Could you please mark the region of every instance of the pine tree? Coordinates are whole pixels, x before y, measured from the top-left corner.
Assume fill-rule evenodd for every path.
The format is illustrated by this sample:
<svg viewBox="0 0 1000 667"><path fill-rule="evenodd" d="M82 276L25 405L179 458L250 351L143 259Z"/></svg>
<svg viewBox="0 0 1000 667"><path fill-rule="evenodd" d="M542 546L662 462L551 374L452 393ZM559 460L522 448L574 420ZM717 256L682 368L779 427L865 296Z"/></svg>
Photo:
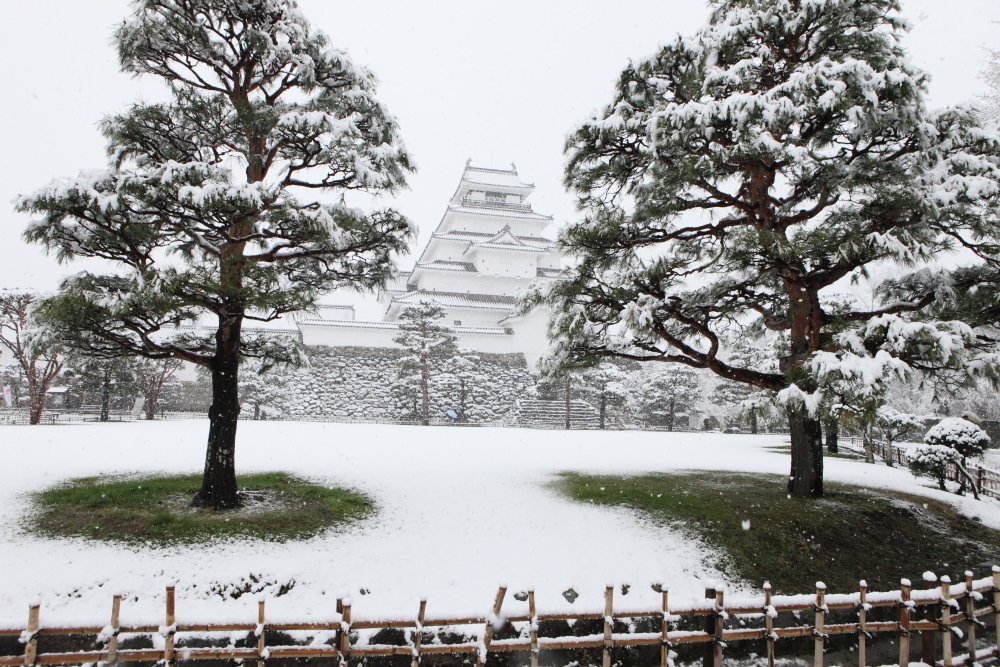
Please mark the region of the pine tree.
<svg viewBox="0 0 1000 667"><path fill-rule="evenodd" d="M730 409L738 417L746 421L753 435L759 432L761 418L769 414L773 405L774 398L773 394L748 384L722 379L712 390L712 402L717 406ZM754 340L744 331L742 336L731 336L725 342L727 364L733 366L775 371L776 362L767 342L762 340Z"/></svg>
<svg viewBox="0 0 1000 667"><path fill-rule="evenodd" d="M921 369L936 370L940 360L922 364L923 344L910 344L915 334L938 352L950 346L957 353L944 363L955 365L977 354L975 337L959 324L929 322L911 330L906 319L944 295L934 284L908 300L882 300L873 307L830 311L822 296L852 278L863 279L874 263L904 272L959 246L984 256L996 251L1000 142L972 109L952 108L932 112L925 109L926 76L909 63L900 42L905 29L898 0L714 0L710 23L690 39L680 38L622 71L612 103L568 138L566 184L576 192L585 217L564 230L560 241L576 262L568 278L528 301L548 299L557 315L552 326L558 355L572 363L580 357L603 356L678 363L775 393L787 408L792 446L789 492L799 496L823 494L823 463L818 407L824 398L810 361L819 351L835 352L840 363L855 363L885 353ZM720 340L736 325L765 327L786 337L787 349L772 371L727 362Z"/></svg>
<svg viewBox="0 0 1000 667"><path fill-rule="evenodd" d="M203 482L193 504L221 509L238 506L235 465L239 365L242 357L291 362L297 355L293 341L253 334L243 327L246 321L269 321L312 306L322 292L339 287L370 288L383 284L392 271L391 254L404 250L411 233L409 222L392 209L366 213L343 202L345 191L394 192L405 185L404 174L412 168L393 121L375 95L375 78L310 26L292 0L241 2L234 0L135 0L133 13L114 34L123 72L161 78L170 90L168 103L138 104L101 122L109 153L108 168L57 181L19 202L19 210L42 215L25 231L25 238L55 252L62 260L93 256L114 262L115 270L106 274L82 273L68 279L44 308L50 324L72 345L92 355L182 359L211 371L213 398ZM186 331L179 325L208 319L215 325L209 336ZM331 203L317 198L331 192L342 196Z"/></svg>
<svg viewBox="0 0 1000 667"><path fill-rule="evenodd" d="M458 370L460 356L456 336L452 328L442 323L448 312L436 301L422 300L416 305L403 308L398 317L401 333L392 340L400 345L409 355L401 358L398 365L400 374L404 379L404 385L412 388L411 392L419 398L419 419L424 426L430 424L430 386L432 378Z"/></svg>
<svg viewBox="0 0 1000 667"><path fill-rule="evenodd" d="M586 400L597 408L599 416L599 429L604 430L607 424L610 409L617 408L625 404L628 398L628 381L629 375L621 365L610 361L606 361L596 366L579 372L575 377L575 383L578 393Z"/></svg>
<svg viewBox="0 0 1000 667"><path fill-rule="evenodd" d="M695 403L700 399L702 393L701 384L695 372L691 369L680 366L658 366L649 371L633 376L634 389L640 413L648 424L666 428L669 432L681 425L678 420L678 415L683 414L688 416Z"/></svg>
<svg viewBox="0 0 1000 667"><path fill-rule="evenodd" d="M90 357L70 352L64 374L73 378L72 391L82 405L99 406L99 422L109 422L111 410L130 409L140 392L136 374L138 364L135 359L122 357L114 358Z"/></svg>
<svg viewBox="0 0 1000 667"><path fill-rule="evenodd" d="M40 299L37 295L26 292L0 291L0 345L13 356L20 380L17 387L22 384L26 391L29 407L29 423L33 425L40 424L45 407L47 392L62 371L65 362L62 346L50 331L40 325L37 315L37 310Z"/></svg>

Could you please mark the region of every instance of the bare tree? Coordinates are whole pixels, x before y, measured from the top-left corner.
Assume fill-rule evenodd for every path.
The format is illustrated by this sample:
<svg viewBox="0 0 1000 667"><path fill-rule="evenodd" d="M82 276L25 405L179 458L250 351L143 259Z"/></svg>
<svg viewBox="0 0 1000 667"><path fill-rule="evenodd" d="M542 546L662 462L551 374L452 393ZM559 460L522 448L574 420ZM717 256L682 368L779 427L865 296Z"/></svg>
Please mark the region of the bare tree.
<svg viewBox="0 0 1000 667"><path fill-rule="evenodd" d="M21 292L0 292L0 344L10 351L21 370L28 391L30 424L39 424L44 410L47 392L64 367L60 347L47 338L44 332L37 327L33 317L33 312L37 297L31 293Z"/></svg>

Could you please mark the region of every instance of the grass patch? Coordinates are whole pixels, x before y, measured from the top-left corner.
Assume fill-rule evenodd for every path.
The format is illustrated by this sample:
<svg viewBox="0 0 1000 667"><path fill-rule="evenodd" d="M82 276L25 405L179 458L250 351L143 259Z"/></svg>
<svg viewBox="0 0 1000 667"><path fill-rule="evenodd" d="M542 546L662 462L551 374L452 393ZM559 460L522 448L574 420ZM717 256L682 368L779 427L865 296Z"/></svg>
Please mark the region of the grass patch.
<svg viewBox="0 0 1000 667"><path fill-rule="evenodd" d="M201 486L201 475L134 478L81 478L33 495L37 512L31 516L29 528L48 536L77 536L104 541L163 544L204 542L216 538L237 537L279 541L309 538L328 528L362 518L374 510L374 505L368 497L358 492L314 484L281 472L240 476L239 481L244 497L243 507L229 511L190 508L189 502Z"/></svg>
<svg viewBox="0 0 1000 667"><path fill-rule="evenodd" d="M967 569L977 570L977 576L983 576L983 566L996 560L1000 549L1000 533L956 512L946 503L907 494L827 483L827 494L821 499L787 498L787 477L722 473L662 474L633 477L593 476L566 473L558 483L564 493L577 500L603 505L625 505L648 513L655 521L690 531L722 552L725 571L759 587L768 579L779 593L807 593L817 581L824 581L832 592L855 591L860 579L866 579L871 590L897 589L901 576L919 582L924 571L951 575L953 581Z"/></svg>

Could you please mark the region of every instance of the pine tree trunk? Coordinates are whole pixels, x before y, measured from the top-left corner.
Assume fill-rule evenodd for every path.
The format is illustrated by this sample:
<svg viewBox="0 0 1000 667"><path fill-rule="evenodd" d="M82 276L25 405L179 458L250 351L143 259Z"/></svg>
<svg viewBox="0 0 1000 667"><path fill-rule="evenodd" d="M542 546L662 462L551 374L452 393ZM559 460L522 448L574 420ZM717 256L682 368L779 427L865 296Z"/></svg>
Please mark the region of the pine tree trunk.
<svg viewBox="0 0 1000 667"><path fill-rule="evenodd" d="M212 374L213 401L209 411L210 426L206 459L201 489L192 501L192 506L212 508L216 510L231 509L240 505L235 470L235 452L236 436L240 407L238 391L239 347L241 318L234 318L235 322L221 324L217 337L217 352Z"/></svg>
<svg viewBox="0 0 1000 667"><path fill-rule="evenodd" d="M895 467L895 453L893 443L891 439L886 440L885 458L885 462L888 467Z"/></svg>
<svg viewBox="0 0 1000 667"><path fill-rule="evenodd" d="M101 403L99 421L104 422L110 421L109 420L111 393L111 387L112 365L109 363L103 370Z"/></svg>
<svg viewBox="0 0 1000 667"><path fill-rule="evenodd" d="M668 422L668 432L673 432L674 428L675 418L675 398L671 396L669 405Z"/></svg>
<svg viewBox="0 0 1000 667"><path fill-rule="evenodd" d="M758 419L757 414L755 410L751 409L750 414L750 420L751 434L758 434Z"/></svg>
<svg viewBox="0 0 1000 667"><path fill-rule="evenodd" d="M157 372L149 381L145 388L144 395L144 411L146 420L154 420L157 406L162 388L163 380L162 375Z"/></svg>
<svg viewBox="0 0 1000 667"><path fill-rule="evenodd" d="M874 464L874 449L872 439L871 428L865 427L862 434L863 443L863 447L865 454L865 462Z"/></svg>
<svg viewBox="0 0 1000 667"><path fill-rule="evenodd" d="M44 409L45 399L45 394L39 386L33 374L29 372L27 375L29 412L29 425L36 425L40 424Z"/></svg>
<svg viewBox="0 0 1000 667"><path fill-rule="evenodd" d="M789 414L789 421L791 441L791 468L788 489L789 493L795 496L823 496L823 465L822 430L820 421L798 411Z"/></svg>
<svg viewBox="0 0 1000 667"><path fill-rule="evenodd" d="M835 419L828 419L826 422L826 445L828 453L835 454L839 452L839 422Z"/></svg>
<svg viewBox="0 0 1000 667"><path fill-rule="evenodd" d="M429 426L429 377L428 360L424 357L421 361L421 423L425 426Z"/></svg>
<svg viewBox="0 0 1000 667"><path fill-rule="evenodd" d="M603 393L600 398L600 402L599 421L599 429L604 431L605 427L606 411L607 401L606 397Z"/></svg>
<svg viewBox="0 0 1000 667"><path fill-rule="evenodd" d="M565 430L571 430L571 385L568 379L565 386Z"/></svg>

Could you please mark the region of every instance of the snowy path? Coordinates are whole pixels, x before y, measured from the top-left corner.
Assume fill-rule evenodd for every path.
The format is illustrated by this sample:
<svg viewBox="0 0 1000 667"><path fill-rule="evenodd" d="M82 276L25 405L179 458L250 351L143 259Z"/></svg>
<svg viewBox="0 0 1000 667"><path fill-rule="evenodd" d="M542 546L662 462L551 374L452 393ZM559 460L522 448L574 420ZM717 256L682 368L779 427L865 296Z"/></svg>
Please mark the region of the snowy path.
<svg viewBox="0 0 1000 667"><path fill-rule="evenodd" d="M560 497L546 485L561 470L625 473L693 469L787 473L788 458L765 449L782 442L782 436L550 431L250 422L241 424L237 463L241 472L279 470L362 489L377 499L379 514L353 528L298 544L235 542L204 548L128 549L78 540L42 540L18 530L18 517L25 507L24 494L70 477L139 471L197 471L203 456L206 421L0 428L5 465L0 473L0 572L0 625L22 625L27 602L41 598L48 622L89 618L109 607L113 591L126 594L123 621L160 618L163 585L176 580L184 619L216 617L252 619L256 596L224 601L206 590L213 584L236 584L253 573L277 584L265 591L270 618L328 617L337 595L350 594L360 616L410 613L422 595L428 596L428 613L481 612L488 607L499 583L508 582L512 592L534 586L542 609L567 605L559 593L572 586L583 595L573 607L598 607L605 582L636 583L623 606L655 606L657 598L647 584L664 580L678 603L703 591L705 580L719 576L703 548L671 530L650 524L635 512L577 504ZM838 460L827 460L828 478L937 494L917 486L908 472ZM987 523L1000 527L1000 508L954 499L979 513ZM271 599L278 585L296 581L289 594Z"/></svg>

